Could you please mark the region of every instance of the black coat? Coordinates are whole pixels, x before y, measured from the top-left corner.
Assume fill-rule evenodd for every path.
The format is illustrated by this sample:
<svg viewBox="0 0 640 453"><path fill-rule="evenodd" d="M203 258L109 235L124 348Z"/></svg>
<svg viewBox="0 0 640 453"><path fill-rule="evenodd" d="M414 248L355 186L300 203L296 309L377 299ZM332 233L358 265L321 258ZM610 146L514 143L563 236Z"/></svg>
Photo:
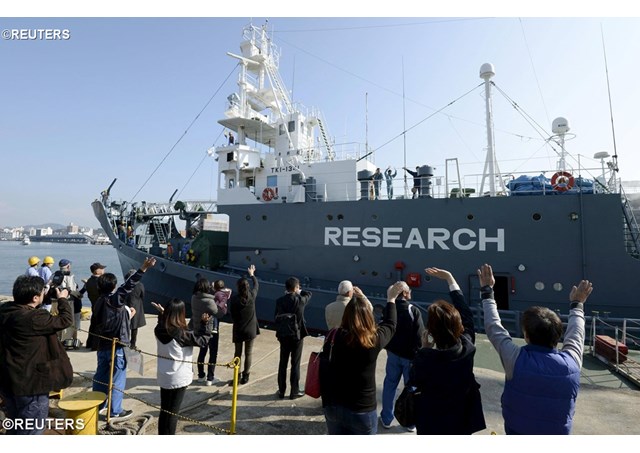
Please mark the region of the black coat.
<svg viewBox="0 0 640 453"><path fill-rule="evenodd" d="M10 302L0 305L0 388L13 396L27 396L44 394L67 387L71 382L68 378L72 376L72 369L68 356L60 344L56 334L64 329L73 325L73 312L68 300L61 298L58 302L58 315L54 316L44 309ZM68 373L65 379L61 379Z"/></svg>
<svg viewBox="0 0 640 453"><path fill-rule="evenodd" d="M243 300L236 293L228 300L228 305L233 324L232 333L232 342L237 343L247 341L254 339L260 332L255 309L255 301L257 297L259 286L257 279L252 275L253 287L249 292L248 299Z"/></svg>
<svg viewBox="0 0 640 453"><path fill-rule="evenodd" d="M432 348L422 348L417 353L410 372L410 384L416 386L420 392L417 402L417 421L416 425L418 434L429 434L452 435L470 434L486 428L479 389L480 387L476 380L473 372L475 349L475 335L472 312L466 303L461 291L457 290L450 293L454 305L460 313L465 330L458 343L451 348L444 350Z"/></svg>
<svg viewBox="0 0 640 453"><path fill-rule="evenodd" d="M276 300L274 319L280 314L291 313L296 314L297 322L300 333L300 339L301 339L309 335L306 327L306 323L304 317L304 310L312 295L312 293L308 291L301 291L300 294L296 294L288 293Z"/></svg>
<svg viewBox="0 0 640 453"><path fill-rule="evenodd" d="M142 327L146 325L146 320L144 310L144 298L145 290L144 286L142 282L138 282L132 291L132 292L127 295L126 305L135 309L135 314L131 320L131 329L136 329Z"/></svg>

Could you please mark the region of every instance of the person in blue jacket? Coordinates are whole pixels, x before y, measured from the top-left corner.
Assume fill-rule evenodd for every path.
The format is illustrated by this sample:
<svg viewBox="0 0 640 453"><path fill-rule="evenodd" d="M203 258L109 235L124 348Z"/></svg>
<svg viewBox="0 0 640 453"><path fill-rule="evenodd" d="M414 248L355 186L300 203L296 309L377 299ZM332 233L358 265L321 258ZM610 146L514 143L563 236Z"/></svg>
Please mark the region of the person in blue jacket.
<svg viewBox="0 0 640 453"><path fill-rule="evenodd" d="M585 332L584 304L592 291L592 284L586 279L570 290L570 313L562 348L558 351L557 346L563 334L562 322L557 314L548 308L535 306L528 309L523 313L522 324L526 346L520 347L513 342L507 330L502 326L493 294L494 276L490 265L484 264L477 272L480 280L483 305L485 330L490 341L500 356L505 372L505 386L501 401L506 434L539 435L551 435L570 434L575 411L580 379Z"/></svg>

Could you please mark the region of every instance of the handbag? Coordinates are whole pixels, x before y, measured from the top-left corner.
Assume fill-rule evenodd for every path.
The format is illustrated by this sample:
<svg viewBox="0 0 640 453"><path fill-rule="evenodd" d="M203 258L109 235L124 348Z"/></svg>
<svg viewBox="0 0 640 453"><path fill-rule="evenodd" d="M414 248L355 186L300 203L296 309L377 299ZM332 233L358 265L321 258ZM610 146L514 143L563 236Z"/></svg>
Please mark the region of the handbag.
<svg viewBox="0 0 640 453"><path fill-rule="evenodd" d="M329 357L325 360L330 361L335 335L336 329L332 329L327 336L322 348L319 352L311 352L308 364L305 382L305 394L313 398L318 398L321 396L320 373L320 365L322 358L322 353L327 342L330 342Z"/></svg>
<svg viewBox="0 0 640 453"><path fill-rule="evenodd" d="M416 415L417 399L420 394L416 387L407 384L404 387L400 395L397 399L394 406L394 416L402 427L414 427L416 423Z"/></svg>

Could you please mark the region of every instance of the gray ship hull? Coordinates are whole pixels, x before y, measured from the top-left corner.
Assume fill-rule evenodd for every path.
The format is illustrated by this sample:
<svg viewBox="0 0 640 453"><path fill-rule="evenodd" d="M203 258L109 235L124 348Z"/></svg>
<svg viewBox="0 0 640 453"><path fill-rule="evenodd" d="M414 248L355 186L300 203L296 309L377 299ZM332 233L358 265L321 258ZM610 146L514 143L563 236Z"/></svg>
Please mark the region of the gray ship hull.
<svg viewBox="0 0 640 453"><path fill-rule="evenodd" d="M216 271L201 269L164 259L144 279L150 296L161 301L174 296L189 301L195 280L201 275L209 279L223 279L231 288L247 266L254 263L261 285L257 305L258 316L264 323L273 321L274 301L283 293L286 277L295 276L315 294L306 314L308 324L315 330L325 330L324 306L334 300L338 281L349 279L362 288L375 305L384 305L386 288L395 281L414 275L418 280L413 288L413 300L422 307L438 298L446 298L448 290L441 281L429 281L422 269L430 265L453 271L467 298L475 305L479 304L476 270L482 263L491 263L497 277L496 296L501 310L521 311L532 305L542 305L567 314L569 289L581 279L590 279L595 286L586 308L588 313L596 311L615 317L640 318L640 261L627 251L621 198L618 194L554 195L543 196L516 196L504 197L395 200L229 205L219 207L219 212L229 215L229 266ZM117 240L100 201L93 204L96 216L117 250L123 271L138 267L146 254Z"/></svg>

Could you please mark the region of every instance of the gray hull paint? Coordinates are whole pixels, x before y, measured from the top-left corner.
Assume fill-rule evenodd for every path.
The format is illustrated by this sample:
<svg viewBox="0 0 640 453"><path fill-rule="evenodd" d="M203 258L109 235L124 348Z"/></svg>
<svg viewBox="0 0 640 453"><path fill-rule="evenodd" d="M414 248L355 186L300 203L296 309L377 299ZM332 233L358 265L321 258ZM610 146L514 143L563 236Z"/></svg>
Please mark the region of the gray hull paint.
<svg viewBox="0 0 640 453"><path fill-rule="evenodd" d="M569 288L585 277L594 283L594 291L588 302L587 311L610 312L613 317L640 318L640 262L625 251L624 227L620 195L565 195L368 201L220 206L218 211L229 215L229 264L241 270L254 263L262 283L257 306L259 319L272 321L274 301L283 291L283 281L292 274L314 292L313 303L307 312L308 322L315 329L324 330L324 305L333 300L339 280L350 279L378 304L383 304L387 285L409 273L421 273L421 286L413 289L413 301L428 303L447 294L447 289L441 281L428 281L423 271L428 266L446 268L453 272L466 296L473 302L478 303L476 269L483 263L490 263L502 282L501 306L512 310L521 311L532 305L543 305L567 313ZM232 288L238 275L203 270L161 259L159 264L144 281L149 292L155 296L189 298L198 273L210 279L222 278ZM118 251L123 270L139 266L145 254L119 242L112 232L101 205L98 201L94 206L96 215ZM488 242L485 250L480 250L479 237L482 228L489 238L497 237L499 228L504 230L503 251L499 251L495 242ZM429 245L429 229L440 235L444 229L452 235L463 229L457 241L458 249L452 238L444 241L445 251L438 240ZM380 232L380 243L385 229L391 229L388 247L376 246L375 233ZM347 232L336 239L325 240L326 228ZM416 228L421 240L409 240L412 228ZM401 273L394 265L400 261L406 266ZM368 239L362 236L363 228L371 228Z"/></svg>

